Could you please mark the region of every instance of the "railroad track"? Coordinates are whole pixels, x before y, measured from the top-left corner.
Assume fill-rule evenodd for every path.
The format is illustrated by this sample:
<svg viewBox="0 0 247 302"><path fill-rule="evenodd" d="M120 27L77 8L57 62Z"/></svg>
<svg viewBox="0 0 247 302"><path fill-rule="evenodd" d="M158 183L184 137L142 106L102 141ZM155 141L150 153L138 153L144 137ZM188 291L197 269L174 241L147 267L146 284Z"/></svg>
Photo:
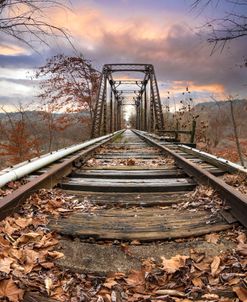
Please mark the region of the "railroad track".
<svg viewBox="0 0 247 302"><path fill-rule="evenodd" d="M247 196L243 194L224 182L222 178L226 173L243 172L237 166L186 146L166 142L157 137L141 131L126 130L115 133L96 140L65 156L61 156L44 167L35 169L24 177L25 184L10 194L1 199L1 210L0 215L2 219L18 210L24 200L38 189L57 187L72 200L84 202L94 206L93 211L77 211L66 216L50 217L48 227L51 231L60 234L60 248L66 257L59 261L59 266L65 269L71 269L78 272L91 272L105 274L112 272L123 272L140 268L140 258L164 256L171 257L180 254L188 254L191 249L199 247L214 257L220 250L225 250L229 248L228 243L213 247L200 241L200 236L234 229L240 223L247 228ZM209 185L218 192L227 205L215 207L211 204L211 208L197 206L190 208L190 203L194 203L200 184ZM123 242L131 242L132 256L126 255L120 247ZM11 173L23 165L4 171L1 177ZM205 201L210 201L211 194ZM191 242L191 238L199 239ZM33 162L24 165L29 165Z"/></svg>

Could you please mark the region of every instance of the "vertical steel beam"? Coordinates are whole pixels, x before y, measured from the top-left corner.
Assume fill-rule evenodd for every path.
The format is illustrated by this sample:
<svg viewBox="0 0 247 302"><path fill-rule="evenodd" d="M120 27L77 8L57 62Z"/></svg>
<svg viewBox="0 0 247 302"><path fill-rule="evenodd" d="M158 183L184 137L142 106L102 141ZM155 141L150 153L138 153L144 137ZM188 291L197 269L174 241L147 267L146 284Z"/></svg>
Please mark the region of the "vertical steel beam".
<svg viewBox="0 0 247 302"><path fill-rule="evenodd" d="M113 95L112 88L111 86L110 97L110 118L109 116L110 122L110 131L112 134L113 130Z"/></svg>
<svg viewBox="0 0 247 302"><path fill-rule="evenodd" d="M147 84L145 85L144 96L144 129L142 129L146 131L148 130L147 127Z"/></svg>

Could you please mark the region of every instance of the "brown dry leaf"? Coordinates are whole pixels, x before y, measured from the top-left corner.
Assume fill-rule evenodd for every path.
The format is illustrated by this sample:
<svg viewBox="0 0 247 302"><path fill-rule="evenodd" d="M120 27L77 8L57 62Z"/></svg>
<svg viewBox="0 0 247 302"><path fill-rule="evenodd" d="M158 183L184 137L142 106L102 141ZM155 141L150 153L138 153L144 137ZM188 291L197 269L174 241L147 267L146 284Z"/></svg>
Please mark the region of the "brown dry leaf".
<svg viewBox="0 0 247 302"><path fill-rule="evenodd" d="M238 251L236 252L238 252L242 255L247 256L247 244L243 243L239 243L236 250Z"/></svg>
<svg viewBox="0 0 247 302"><path fill-rule="evenodd" d="M211 272L212 276L216 276L217 275L217 271L220 265L221 260L220 257L216 256L215 256L211 264Z"/></svg>
<svg viewBox="0 0 247 302"><path fill-rule="evenodd" d="M231 279L228 283L230 285L231 286L239 284L240 280L240 278L235 278Z"/></svg>
<svg viewBox="0 0 247 302"><path fill-rule="evenodd" d="M201 279L202 278L196 277L192 279L192 282L195 287L197 287L201 288L205 285L204 284Z"/></svg>
<svg viewBox="0 0 247 302"><path fill-rule="evenodd" d="M16 244L23 243L25 244L26 243L39 241L42 236L40 233L30 232L31 233L27 233L22 235L17 239Z"/></svg>
<svg viewBox="0 0 247 302"><path fill-rule="evenodd" d="M65 301L67 300L63 289L62 287L57 287L57 288L53 290L52 294L52 298L57 300L60 301Z"/></svg>
<svg viewBox="0 0 247 302"><path fill-rule="evenodd" d="M25 268L25 273L30 273L34 267L38 264L39 261L38 261L40 257L40 255L39 253L32 250L25 250L25 263L24 270Z"/></svg>
<svg viewBox="0 0 247 302"><path fill-rule="evenodd" d="M239 236L236 238L238 242L239 243L243 243L243 245L246 241L246 234L242 232L240 232Z"/></svg>
<svg viewBox="0 0 247 302"><path fill-rule="evenodd" d="M201 271L207 271L209 268L209 263L201 262L203 263L194 263L193 266L197 269Z"/></svg>
<svg viewBox="0 0 247 302"><path fill-rule="evenodd" d="M52 237L52 234L46 234L48 235L44 235L39 242L35 243L35 247L38 248L44 248L56 245L58 242L58 240Z"/></svg>
<svg viewBox="0 0 247 302"><path fill-rule="evenodd" d="M175 290L167 289L163 289L161 290L157 290L156 293L158 295L165 295L177 297L186 297L186 294L182 292Z"/></svg>
<svg viewBox="0 0 247 302"><path fill-rule="evenodd" d="M52 295L51 294L51 290L53 283L52 279L48 277L46 277L45 282L45 286L48 296Z"/></svg>
<svg viewBox="0 0 247 302"><path fill-rule="evenodd" d="M206 241L210 243L217 244L218 241L220 237L218 234L212 233L213 234L209 234L205 236Z"/></svg>
<svg viewBox="0 0 247 302"><path fill-rule="evenodd" d="M14 221L16 225L20 227L21 228L25 228L30 225L32 224L32 218L19 218L21 217L18 218Z"/></svg>
<svg viewBox="0 0 247 302"><path fill-rule="evenodd" d="M52 252L48 252L48 255L53 258L58 259L64 257L64 254L62 252L54 251L50 251Z"/></svg>
<svg viewBox="0 0 247 302"><path fill-rule="evenodd" d="M3 247L9 247L10 245L9 241L3 238L5 237L1 236L0 237L0 246Z"/></svg>
<svg viewBox="0 0 247 302"><path fill-rule="evenodd" d="M214 300L219 301L219 296L215 294L211 294L207 293L209 294L205 294L201 297L206 299L209 300Z"/></svg>
<svg viewBox="0 0 247 302"><path fill-rule="evenodd" d="M104 284L102 285L105 287L109 289L111 289L114 285L119 284L113 279L115 278L108 278Z"/></svg>
<svg viewBox="0 0 247 302"><path fill-rule="evenodd" d="M17 228L12 227L8 221L5 221L5 224L3 228L4 233L10 236L17 230L19 229Z"/></svg>
<svg viewBox="0 0 247 302"><path fill-rule="evenodd" d="M241 287L234 287L233 290L236 294L240 300L240 301L245 302L247 302L247 290Z"/></svg>
<svg viewBox="0 0 247 302"><path fill-rule="evenodd" d="M185 266L186 260L190 257L186 256L176 255L177 256L173 257L170 259L169 260L164 257L161 257L162 261L162 265L164 270L168 273L173 273L180 269L181 268Z"/></svg>
<svg viewBox="0 0 247 302"><path fill-rule="evenodd" d="M14 261L13 259L5 257L6 258L0 259L0 271L5 273L8 274L10 273L11 269L10 267L11 265Z"/></svg>
<svg viewBox="0 0 247 302"><path fill-rule="evenodd" d="M8 256L9 256L16 259L21 261L23 257L23 250L19 249L10 249L9 252Z"/></svg>
<svg viewBox="0 0 247 302"><path fill-rule="evenodd" d="M52 262L44 262L39 264L41 265L41 266L47 269L50 269L54 267L56 265Z"/></svg>
<svg viewBox="0 0 247 302"><path fill-rule="evenodd" d="M132 271L125 280L126 280L127 284L134 287L138 285L141 285L145 283L145 276L143 271Z"/></svg>
<svg viewBox="0 0 247 302"><path fill-rule="evenodd" d="M0 281L0 297L3 297L8 298L9 301L13 302L17 302L21 300L23 298L24 292L23 290L18 288L12 279L6 279L8 280L4 280Z"/></svg>

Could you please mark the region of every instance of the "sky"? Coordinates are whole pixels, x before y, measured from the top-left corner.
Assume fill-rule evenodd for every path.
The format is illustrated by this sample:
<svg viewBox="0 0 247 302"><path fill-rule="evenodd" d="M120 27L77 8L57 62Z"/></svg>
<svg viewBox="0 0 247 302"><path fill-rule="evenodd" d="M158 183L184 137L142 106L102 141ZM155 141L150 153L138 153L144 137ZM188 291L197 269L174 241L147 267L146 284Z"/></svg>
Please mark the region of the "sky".
<svg viewBox="0 0 247 302"><path fill-rule="evenodd" d="M179 100L188 86L195 103L211 100L211 96L223 101L230 95L240 98L246 98L246 84L247 68L240 67L246 55L246 38L240 38L226 45L223 51L212 52L212 46L207 41L207 33L204 24L212 19L219 18L232 11L238 9L232 2L227 0L215 1L206 8L200 7L192 9L193 0L71 0L71 9L50 9L46 11L46 17L48 21L69 31L72 37L71 39L78 53L91 60L94 66L100 71L104 63L149 63L154 65L163 104L167 101L168 91L171 99ZM61 53L68 55L74 55L74 50L68 42L61 38L48 39L49 47L32 40L35 50L15 39L5 35L0 30L0 105L11 110L20 102L24 104L39 102L36 97L38 93L37 82L31 78L36 68L44 64L47 59L56 54ZM247 10L247 6L243 6L240 11Z"/></svg>

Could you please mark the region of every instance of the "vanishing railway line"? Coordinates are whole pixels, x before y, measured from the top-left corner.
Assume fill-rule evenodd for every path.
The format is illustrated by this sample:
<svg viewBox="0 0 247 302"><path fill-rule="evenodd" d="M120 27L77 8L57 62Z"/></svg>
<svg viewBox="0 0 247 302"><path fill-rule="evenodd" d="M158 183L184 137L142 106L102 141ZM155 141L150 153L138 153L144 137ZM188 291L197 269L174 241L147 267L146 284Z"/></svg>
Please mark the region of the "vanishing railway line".
<svg viewBox="0 0 247 302"><path fill-rule="evenodd" d="M136 259L145 256L166 255L170 256L188 252L188 248L198 247L198 242L192 244L189 240L192 236L196 238L201 236L235 228L239 222L246 227L247 197L225 183L221 178L225 173L242 172L238 166L198 151L187 146L164 141L156 136L137 130L123 130L94 140L73 149L62 150L69 154L56 153L5 170L0 177L1 182L6 176L13 180L18 174L23 176L24 184L0 200L0 214L2 219L9 215L13 214L30 195L39 189L57 187L73 199L85 201L96 207L93 212L80 212L72 213L65 217L51 217L48 226L50 230L61 235L61 249L65 256L59 265L64 268L82 272L94 272L107 273L111 271L119 272L137 268ZM228 206L213 212L202 208L193 211L184 205L189 204L200 183L212 186L222 197L227 202ZM118 247L113 250L106 244L109 240L117 244L123 242L138 242L135 258L127 256ZM156 241L166 243L154 248ZM49 160L52 155L56 157ZM179 243L178 239L184 242ZM150 242L152 247L150 251Z"/></svg>
<svg viewBox="0 0 247 302"><path fill-rule="evenodd" d="M0 176L0 181L7 183L6 179L15 180L22 175L25 184L12 193L2 198L0 206L2 218L15 210L21 202L36 190L42 188L50 188L57 186L74 195L90 196L90 201L96 204L134 206L146 207L164 205L170 205L185 199L186 193L195 189L198 183L210 185L219 192L230 206L229 212L221 215L232 216L247 227L246 211L247 207L247 197L225 183L222 179L224 173L240 172L245 173L245 169L238 166L187 146L163 141L152 135L139 131L124 130L90 141L84 145L77 151L65 149L65 154L60 155L56 152L47 156L3 170ZM129 228L126 228L126 235L116 235L121 239L130 239ZM155 227L165 231L165 223L161 218L160 226ZM171 238L163 234L151 239ZM43 165L40 169L38 164L41 160ZM109 239L110 235L106 232L104 236ZM184 237L179 232L176 237ZM135 237L142 239L136 232ZM94 230L88 235L93 236ZM217 229L217 224L212 227ZM113 234L111 239L116 239Z"/></svg>
<svg viewBox="0 0 247 302"><path fill-rule="evenodd" d="M100 86L94 114L92 137L98 138L48 154L0 171L1 196L0 203L0 301L21 301L23 293L21 286L28 292L24 298L25 302L83 301L104 302L147 301L192 301L198 299L202 301L246 301L247 284L246 275L246 236L244 232L247 225L247 196L225 182L228 173L246 174L246 170L235 164L193 148L196 120L192 121L191 130L164 130L164 120L157 82L153 66L149 64L106 64L103 68ZM124 109L130 100L122 95L130 91L134 94L130 104L136 113L135 130L123 130ZM144 74L143 79L121 80L112 76L120 72L131 72ZM178 139L179 134L190 135L191 144L179 144ZM174 140L152 134L154 132L175 134ZM8 191L9 185L19 179L17 189ZM41 295L29 292L41 290ZM59 252L53 250L54 245L59 248Z"/></svg>

